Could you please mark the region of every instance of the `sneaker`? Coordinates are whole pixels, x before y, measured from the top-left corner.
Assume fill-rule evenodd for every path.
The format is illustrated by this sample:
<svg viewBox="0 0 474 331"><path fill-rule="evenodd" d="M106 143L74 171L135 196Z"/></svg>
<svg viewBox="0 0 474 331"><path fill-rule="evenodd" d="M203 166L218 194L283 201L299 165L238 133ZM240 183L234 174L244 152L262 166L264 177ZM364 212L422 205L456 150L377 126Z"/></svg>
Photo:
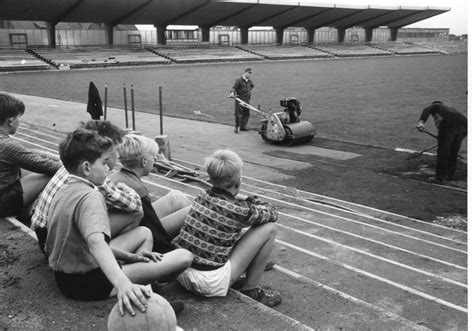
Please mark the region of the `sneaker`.
<svg viewBox="0 0 474 331"><path fill-rule="evenodd" d="M169 302L175 313L175 315L177 315L183 311L185 306L184 302L182 301L169 301Z"/></svg>
<svg viewBox="0 0 474 331"><path fill-rule="evenodd" d="M255 288L247 290L241 290L240 292L245 295L269 307L272 307L277 305L282 302L281 301L281 295L277 292L270 291L262 288L260 287L255 287Z"/></svg>
<svg viewBox="0 0 474 331"><path fill-rule="evenodd" d="M235 134L239 133L239 128L235 128L234 131L234 133L237 133Z"/></svg>

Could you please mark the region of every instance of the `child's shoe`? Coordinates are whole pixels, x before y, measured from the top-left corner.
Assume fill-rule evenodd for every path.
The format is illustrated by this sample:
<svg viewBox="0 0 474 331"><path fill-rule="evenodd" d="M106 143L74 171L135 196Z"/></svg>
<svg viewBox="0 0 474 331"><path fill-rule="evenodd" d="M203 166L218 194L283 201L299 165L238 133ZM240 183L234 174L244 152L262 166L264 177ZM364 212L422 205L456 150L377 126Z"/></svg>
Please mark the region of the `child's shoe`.
<svg viewBox="0 0 474 331"><path fill-rule="evenodd" d="M281 301L281 295L277 292L270 291L262 288L260 287L255 287L255 288L247 290L241 290L241 293L265 305L269 307L272 307L277 305L282 302Z"/></svg>

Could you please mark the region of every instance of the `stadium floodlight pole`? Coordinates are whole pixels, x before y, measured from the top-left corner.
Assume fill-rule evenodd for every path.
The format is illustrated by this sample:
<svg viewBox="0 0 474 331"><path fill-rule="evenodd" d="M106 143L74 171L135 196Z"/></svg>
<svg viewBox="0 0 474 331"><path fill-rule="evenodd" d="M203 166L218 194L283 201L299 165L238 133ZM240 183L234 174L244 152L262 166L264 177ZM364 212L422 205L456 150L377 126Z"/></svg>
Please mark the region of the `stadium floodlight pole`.
<svg viewBox="0 0 474 331"><path fill-rule="evenodd" d="M135 132L135 115L134 98L134 88L132 83L131 86L131 102L132 120L132 128Z"/></svg>
<svg viewBox="0 0 474 331"><path fill-rule="evenodd" d="M107 99L108 89L108 85L106 81L105 85L104 98L104 120L106 120L107 116Z"/></svg>
<svg viewBox="0 0 474 331"><path fill-rule="evenodd" d="M123 84L123 88L124 102L125 118L125 125L128 130L128 116L127 103L126 88L125 84Z"/></svg>
<svg viewBox="0 0 474 331"><path fill-rule="evenodd" d="M162 88L163 87L159 86L159 107L160 125L160 135L163 135L163 117L162 100Z"/></svg>

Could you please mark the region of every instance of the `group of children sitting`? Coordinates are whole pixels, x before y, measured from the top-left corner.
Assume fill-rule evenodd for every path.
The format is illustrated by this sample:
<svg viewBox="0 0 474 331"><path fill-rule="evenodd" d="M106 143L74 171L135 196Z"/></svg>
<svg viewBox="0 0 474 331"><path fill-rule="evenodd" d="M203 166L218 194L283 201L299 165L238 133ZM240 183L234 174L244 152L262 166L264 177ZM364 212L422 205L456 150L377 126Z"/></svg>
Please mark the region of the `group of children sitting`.
<svg viewBox="0 0 474 331"><path fill-rule="evenodd" d="M59 144L59 160L54 154L26 148L14 137L25 109L23 102L7 93L0 93L0 217L16 216L31 219L31 226L36 232L40 248L47 258L60 291L67 297L80 300L100 300L116 295L120 313L135 314L134 308L144 312L153 286L147 285L177 280L184 288L204 296L225 296L232 285L246 295L268 306L274 306L281 302L280 294L258 286L272 251L276 234L277 213L274 207L256 197L245 196L239 193L242 176L243 162L237 154L228 150L218 150L204 161L213 188L200 194L192 201L182 192L172 191L154 202L141 178L149 175L159 154L159 147L154 140L141 135L126 132L108 121L94 120L82 123ZM31 173L22 176L21 168Z"/></svg>

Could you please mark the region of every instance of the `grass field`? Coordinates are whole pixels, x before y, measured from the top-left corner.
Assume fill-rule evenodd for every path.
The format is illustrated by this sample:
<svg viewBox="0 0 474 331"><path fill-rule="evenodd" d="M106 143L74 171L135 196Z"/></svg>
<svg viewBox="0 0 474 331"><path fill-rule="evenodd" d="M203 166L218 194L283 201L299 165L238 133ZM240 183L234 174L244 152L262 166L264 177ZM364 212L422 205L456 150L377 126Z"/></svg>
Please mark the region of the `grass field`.
<svg viewBox="0 0 474 331"><path fill-rule="evenodd" d="M279 100L283 97L292 96L299 99L303 108L302 118L313 123L319 136L334 139L392 148L398 147L422 150L432 143L432 138L418 132L415 128L421 110L434 100L440 100L466 114L467 110L467 53L458 55L416 56L268 62L154 66L92 70L58 71L2 74L0 82L0 90L66 100L86 102L89 82L93 81L102 93L105 82L109 85L108 106L123 107L123 83L129 90L132 83L135 90L135 108L149 112L158 112L158 86L163 88L163 106L165 115L205 120L210 118L193 114L194 109L215 117L215 121L231 125L233 121L233 101L227 98L231 85L246 67L252 67L255 87L251 103L265 111L280 111ZM257 114L253 114L250 126L255 129L259 127ZM436 132L431 120L427 129ZM130 96L128 92L128 105L130 109Z"/></svg>

